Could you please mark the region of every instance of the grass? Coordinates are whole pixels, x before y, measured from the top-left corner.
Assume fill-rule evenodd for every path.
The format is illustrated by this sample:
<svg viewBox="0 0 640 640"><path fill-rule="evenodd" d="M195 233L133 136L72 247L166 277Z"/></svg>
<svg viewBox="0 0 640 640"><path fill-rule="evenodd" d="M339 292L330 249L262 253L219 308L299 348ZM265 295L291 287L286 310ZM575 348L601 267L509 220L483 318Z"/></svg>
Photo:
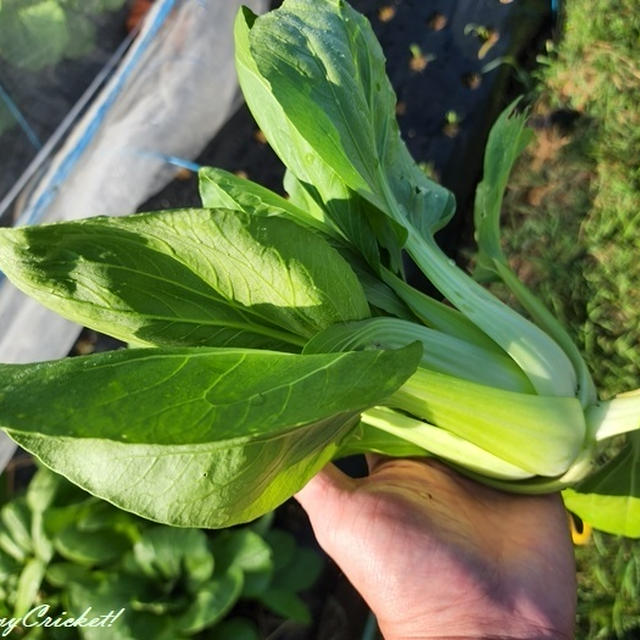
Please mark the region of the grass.
<svg viewBox="0 0 640 640"><path fill-rule="evenodd" d="M636 0L590 1L579 0L568 3L564 41L558 53L557 63L549 66L545 75L546 85L556 104L568 106L586 114L590 122L584 142L585 154L594 163L595 175L591 185L593 204L581 224L581 241L585 250L584 275L587 282L586 317L581 327L581 336L589 361L601 387L609 394L640 386L640 266L638 262L640 247L640 93L640 16Z"/></svg>
<svg viewBox="0 0 640 640"><path fill-rule="evenodd" d="M619 638L636 638L640 625L638 601L640 597L640 546L636 540L620 539L596 532L592 536L590 544L576 549L576 560L578 571L578 609L576 637L589 640Z"/></svg>
<svg viewBox="0 0 640 640"><path fill-rule="evenodd" d="M636 0L598 1L574 0L567 4L564 37L547 58L539 75L540 94L536 102L533 121L539 128L537 139L514 172L505 204L505 249L512 255L517 269L569 326L586 356L598 386L607 397L640 385L640 162L640 60L637 52L640 41L640 17ZM578 112L578 119L569 133L553 122L558 109Z"/></svg>
<svg viewBox="0 0 640 640"><path fill-rule="evenodd" d="M640 386L640 14L636 0L567 0L558 44L551 46L536 74L537 88L531 119L538 135L513 171L504 205L503 246L518 274L564 322L584 354L603 398ZM636 637L640 628L640 542L595 533L587 545L576 550L579 583L578 636L587 640ZM507 296L507 292L496 285L497 294Z"/></svg>

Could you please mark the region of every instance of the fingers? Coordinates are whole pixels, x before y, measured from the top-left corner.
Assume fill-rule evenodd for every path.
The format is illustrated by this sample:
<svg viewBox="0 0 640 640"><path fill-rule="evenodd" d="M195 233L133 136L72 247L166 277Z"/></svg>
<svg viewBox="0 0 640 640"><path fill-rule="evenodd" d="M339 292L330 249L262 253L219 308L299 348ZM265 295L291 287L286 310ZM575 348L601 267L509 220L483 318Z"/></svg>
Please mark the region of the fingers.
<svg viewBox="0 0 640 640"><path fill-rule="evenodd" d="M328 465L312 478L306 486L294 496L306 512L308 516L318 543L328 554L332 555L335 534L344 523L351 502L352 492L355 486L355 481L332 464Z"/></svg>
<svg viewBox="0 0 640 640"><path fill-rule="evenodd" d="M353 488L354 481L348 476L341 471L333 464L329 463L315 476L294 496L305 510L311 518L316 511L325 511L330 508L333 503Z"/></svg>
<svg viewBox="0 0 640 640"><path fill-rule="evenodd" d="M389 458L386 457L379 454L373 453L364 453L368 468L370 474L383 462Z"/></svg>

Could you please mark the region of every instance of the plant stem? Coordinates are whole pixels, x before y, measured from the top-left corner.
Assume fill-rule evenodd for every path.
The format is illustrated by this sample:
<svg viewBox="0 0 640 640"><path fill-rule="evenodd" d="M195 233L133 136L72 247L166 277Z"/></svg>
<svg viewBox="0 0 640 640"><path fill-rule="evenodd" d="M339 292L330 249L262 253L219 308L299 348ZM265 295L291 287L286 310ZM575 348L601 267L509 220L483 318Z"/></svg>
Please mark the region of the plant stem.
<svg viewBox="0 0 640 640"><path fill-rule="evenodd" d="M539 394L551 396L574 396L576 392L576 378L573 366L563 351L547 334L496 298L489 292L460 269L441 250L432 237L424 238L410 225L406 248L413 260L444 296L479 328L496 342L514 359L530 380Z"/></svg>

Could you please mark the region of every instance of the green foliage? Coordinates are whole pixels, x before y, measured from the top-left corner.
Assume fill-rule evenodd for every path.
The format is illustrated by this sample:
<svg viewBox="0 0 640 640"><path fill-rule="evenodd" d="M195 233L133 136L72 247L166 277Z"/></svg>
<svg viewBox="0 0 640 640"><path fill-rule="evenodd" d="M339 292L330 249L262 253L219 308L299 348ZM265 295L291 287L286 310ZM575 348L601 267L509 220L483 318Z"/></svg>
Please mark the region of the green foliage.
<svg viewBox="0 0 640 640"><path fill-rule="evenodd" d="M576 560L578 571L578 611L576 637L594 640L635 637L632 632L640 627L640 611L638 604L640 593L640 547L636 541L609 535L598 532L594 532L588 545L576 548Z"/></svg>
<svg viewBox="0 0 640 640"><path fill-rule="evenodd" d="M16 66L31 70L36 70L62 58L70 40L65 11L56 0L44 0L40 2L14 3L3 3L0 13L0 54L4 60Z"/></svg>
<svg viewBox="0 0 640 640"><path fill-rule="evenodd" d="M158 212L122 218L93 218L85 221L7 231L0 240L0 256L5 256L5 273L39 301L63 314L136 345L161 346L194 345L289 349L330 324L368 317L369 311L362 288L345 260L325 240L280 217L260 217L229 210L191 210ZM93 239L100 235L99 245Z"/></svg>
<svg viewBox="0 0 640 640"><path fill-rule="evenodd" d="M34 365L0 365L0 374L6 385L2 407L3 425L20 444L36 453L45 463L91 491L135 513L174 525L220 527L250 520L279 505L299 489L336 453L337 443L350 430L362 410L393 393L415 367L420 351L414 346L395 351L371 351L305 356L266 351L199 348L131 349ZM24 393L32 393L28 407L16 400ZM123 426L122 416L134 416ZM131 488L130 477L136 477L135 490Z"/></svg>
<svg viewBox="0 0 640 640"><path fill-rule="evenodd" d="M212 637L229 638L224 633L238 632L238 638L258 639L258 631L253 622L240 618L227 618L236 604L243 601L301 623L309 622L309 612L298 594L313 585L322 568L322 561L315 552L298 546L289 533L271 527L269 517L248 526L211 534L199 529L181 529L149 523L75 489L61 477L41 467L30 483L25 497L15 498L2 507L0 566L0 617L20 617L38 605L49 605L48 616L77 617L90 606L96 616L121 612L111 625L100 627L81 626L70 629L33 627L28 637L67 640L145 640L150 637L172 640L178 637ZM45 558L38 553L44 539L52 550Z"/></svg>
<svg viewBox="0 0 640 640"><path fill-rule="evenodd" d="M633 432L620 452L579 485L578 490L566 489L563 493L563 498L568 509L576 513L580 513L582 518L592 526L603 531L640 539L640 523L627 517L628 513L633 512L639 508L640 495L637 488L640 483L640 440L638 432Z"/></svg>
<svg viewBox="0 0 640 640"><path fill-rule="evenodd" d="M595 175L591 183L592 206L581 223L582 245L586 254L583 273L587 289L583 303L586 308L585 320L580 328L586 354L599 383L609 395L617 393L640 382L640 325L639 306L640 276L636 256L640 248L639 232L640 225L640 117L637 107L640 100L640 64L637 47L640 36L640 20L636 3L631 0L618 0L614 2L575 2L567 5L566 35L547 73L546 82L555 102L583 111L590 122L585 142L586 154L593 164Z"/></svg>
<svg viewBox="0 0 640 640"><path fill-rule="evenodd" d="M94 47L95 31L93 20L96 14L116 10L124 4L124 0L4 0L0 5L0 57L10 64L27 71L35 71L54 64L66 57L75 58L84 56Z"/></svg>

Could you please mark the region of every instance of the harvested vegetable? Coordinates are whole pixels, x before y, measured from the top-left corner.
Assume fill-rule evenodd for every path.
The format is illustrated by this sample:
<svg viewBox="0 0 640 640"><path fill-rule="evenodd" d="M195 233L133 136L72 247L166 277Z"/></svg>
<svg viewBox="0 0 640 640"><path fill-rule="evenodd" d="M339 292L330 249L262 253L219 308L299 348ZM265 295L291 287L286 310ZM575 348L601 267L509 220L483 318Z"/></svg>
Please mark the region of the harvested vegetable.
<svg viewBox="0 0 640 640"><path fill-rule="evenodd" d="M512 492L535 493L563 490L567 506L595 528L640 537L640 391L601 403L583 359L561 324L514 275L500 247L499 220L502 196L511 167L531 136L516 103L499 116L488 140L483 177L476 194L475 225L480 254L475 280L454 264L438 247L433 236L455 213L453 194L426 177L402 142L395 116L395 95L385 74L383 54L367 20L342 0L286 0L279 9L259 17L242 8L235 25L237 71L244 96L262 132L286 166L287 200L259 185L217 169L200 170L202 208L0 230L0 267L19 288L64 316L129 342L133 349L45 363L0 366L0 426L47 465L89 491L148 518L183 526L221 527L249 520L275 507L303 486L325 463L348 453L374 451L390 455L437 456L477 480ZM450 304L413 289L404 279L403 255L408 255ZM478 280L498 277L511 289L528 318L496 299ZM596 469L598 442L632 431L617 458Z"/></svg>

